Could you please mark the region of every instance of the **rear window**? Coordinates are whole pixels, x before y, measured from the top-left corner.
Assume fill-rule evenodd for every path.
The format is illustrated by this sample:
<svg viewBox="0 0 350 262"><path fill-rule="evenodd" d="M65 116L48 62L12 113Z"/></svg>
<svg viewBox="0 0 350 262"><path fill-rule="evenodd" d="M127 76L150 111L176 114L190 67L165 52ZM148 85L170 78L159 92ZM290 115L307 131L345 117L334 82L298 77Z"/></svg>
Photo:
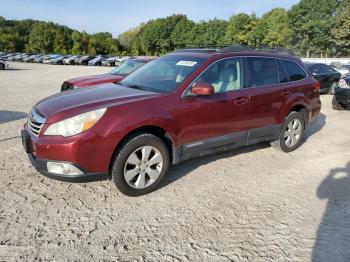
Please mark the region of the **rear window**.
<svg viewBox="0 0 350 262"><path fill-rule="evenodd" d="M289 82L301 80L306 78L307 77L306 73L300 65L294 61L288 60L281 60L282 63L288 74L289 78Z"/></svg>
<svg viewBox="0 0 350 262"><path fill-rule="evenodd" d="M249 80L248 87L258 87L272 85L277 84L279 83L278 72L277 66L276 59L272 58L258 57L247 57L247 61L249 73Z"/></svg>

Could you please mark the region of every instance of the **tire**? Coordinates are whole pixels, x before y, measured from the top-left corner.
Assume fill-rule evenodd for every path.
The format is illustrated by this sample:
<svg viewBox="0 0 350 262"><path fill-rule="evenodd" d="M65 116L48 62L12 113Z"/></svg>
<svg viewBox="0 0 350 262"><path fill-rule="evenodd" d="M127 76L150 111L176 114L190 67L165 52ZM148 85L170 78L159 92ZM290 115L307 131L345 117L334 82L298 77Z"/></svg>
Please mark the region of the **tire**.
<svg viewBox="0 0 350 262"><path fill-rule="evenodd" d="M148 133L140 133L132 136L124 142L116 153L111 172L112 180L121 193L134 197L150 193L158 187L164 177L169 166L169 152L167 147L163 141L158 137ZM161 156L162 164L159 163L153 164L149 161L153 159L160 159L159 155ZM149 152L147 160L149 160L142 163L143 155L147 156L146 151ZM147 172L152 172L154 177L152 180L152 176ZM128 179L125 177L128 177L127 173L130 174ZM148 150L143 151L146 147Z"/></svg>
<svg viewBox="0 0 350 262"><path fill-rule="evenodd" d="M0 70L5 70L5 65L1 63L0 64Z"/></svg>
<svg viewBox="0 0 350 262"><path fill-rule="evenodd" d="M333 96L332 101L332 108L335 110L344 110L344 107L340 104L339 103L336 98L337 97Z"/></svg>
<svg viewBox="0 0 350 262"><path fill-rule="evenodd" d="M302 112L297 112L293 111L287 116L281 129L280 135L279 136L277 140L271 142L271 146L276 149L287 153L293 151L298 148L301 144L303 139L305 128L305 121L304 116ZM290 132L288 137L286 137L287 133L291 126L293 126L292 132L291 134ZM297 129L294 129L294 126L296 126ZM297 137L296 141L294 139ZM293 125L294 122L295 125Z"/></svg>

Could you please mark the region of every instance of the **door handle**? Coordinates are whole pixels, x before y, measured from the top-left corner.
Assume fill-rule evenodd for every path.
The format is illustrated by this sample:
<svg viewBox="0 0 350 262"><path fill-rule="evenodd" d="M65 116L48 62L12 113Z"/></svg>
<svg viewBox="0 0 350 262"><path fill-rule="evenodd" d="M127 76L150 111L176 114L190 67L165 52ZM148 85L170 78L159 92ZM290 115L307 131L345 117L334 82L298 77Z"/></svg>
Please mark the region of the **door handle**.
<svg viewBox="0 0 350 262"><path fill-rule="evenodd" d="M291 93L291 91L287 90L285 90L281 92L281 95L284 96L289 96Z"/></svg>
<svg viewBox="0 0 350 262"><path fill-rule="evenodd" d="M242 105L247 103L248 102L248 98L244 97L240 97L234 100L234 102L235 105Z"/></svg>

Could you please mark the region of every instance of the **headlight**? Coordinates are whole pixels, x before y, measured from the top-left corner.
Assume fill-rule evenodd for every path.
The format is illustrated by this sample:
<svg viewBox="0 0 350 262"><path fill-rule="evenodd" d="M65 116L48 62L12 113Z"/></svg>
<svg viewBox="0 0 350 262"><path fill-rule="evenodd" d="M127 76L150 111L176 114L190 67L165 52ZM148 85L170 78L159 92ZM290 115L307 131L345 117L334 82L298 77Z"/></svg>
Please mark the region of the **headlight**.
<svg viewBox="0 0 350 262"><path fill-rule="evenodd" d="M340 88L350 88L346 81L344 79L340 79L339 84L338 84Z"/></svg>
<svg viewBox="0 0 350 262"><path fill-rule="evenodd" d="M103 115L106 111L106 108L105 108L85 113L60 121L49 126L47 130L45 131L44 135L51 136L61 136L66 137L75 135L85 131L92 127Z"/></svg>

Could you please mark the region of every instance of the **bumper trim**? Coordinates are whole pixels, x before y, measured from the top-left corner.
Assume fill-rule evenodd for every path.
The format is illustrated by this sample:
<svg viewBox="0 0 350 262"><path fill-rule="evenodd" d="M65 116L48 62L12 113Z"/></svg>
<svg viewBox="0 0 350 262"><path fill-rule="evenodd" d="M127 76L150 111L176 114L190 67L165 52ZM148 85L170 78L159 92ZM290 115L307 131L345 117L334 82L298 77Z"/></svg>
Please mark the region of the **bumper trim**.
<svg viewBox="0 0 350 262"><path fill-rule="evenodd" d="M30 160L32 164L39 173L47 177L57 180L65 182L78 183L93 182L97 181L106 180L108 179L108 174L106 173L87 173L78 166L76 164L68 162L52 160L47 160L35 158L34 154L28 153L29 160ZM62 162L70 164L75 166L84 172L84 174L80 175L63 175L51 173L47 171L47 162Z"/></svg>

